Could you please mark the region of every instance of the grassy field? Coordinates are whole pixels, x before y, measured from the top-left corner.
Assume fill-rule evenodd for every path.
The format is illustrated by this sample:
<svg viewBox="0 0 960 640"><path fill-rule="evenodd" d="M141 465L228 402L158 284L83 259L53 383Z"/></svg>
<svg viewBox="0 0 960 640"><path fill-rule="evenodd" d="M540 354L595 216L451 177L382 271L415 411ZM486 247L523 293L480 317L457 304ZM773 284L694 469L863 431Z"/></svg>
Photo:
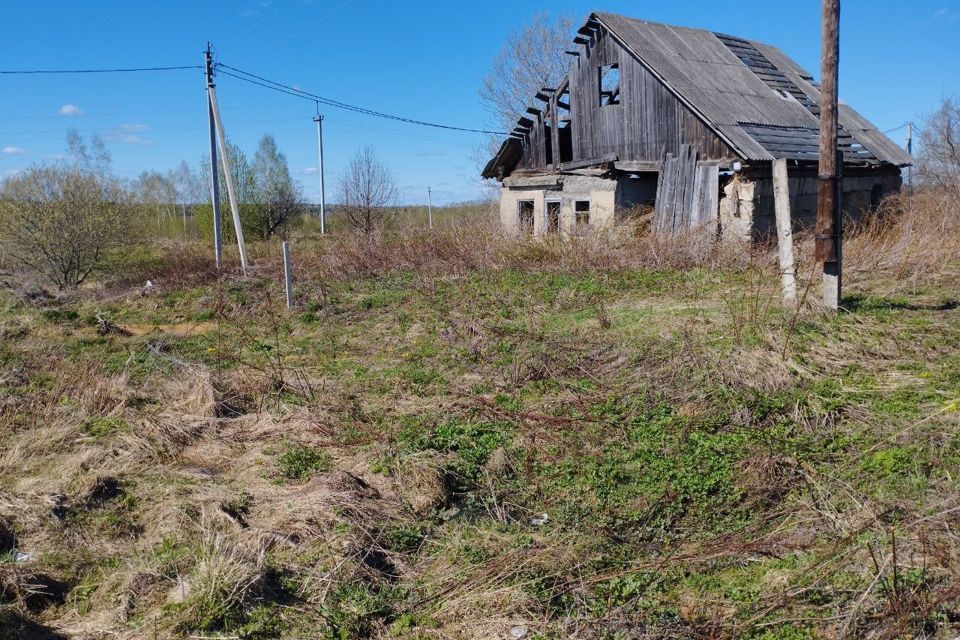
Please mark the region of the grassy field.
<svg viewBox="0 0 960 640"><path fill-rule="evenodd" d="M253 246L254 274L215 273L205 245L148 245L82 291L57 296L14 282L0 297L0 638L763 638L951 638L960 630L960 226L932 201L921 201L848 238L845 310L835 315L817 309L809 239L799 243L804 304L796 313L779 304L775 252L659 239L628 229L573 242L522 242L501 237L483 225L453 225L434 233L399 232L371 240L344 235L295 237L296 307L284 309L277 245Z"/></svg>

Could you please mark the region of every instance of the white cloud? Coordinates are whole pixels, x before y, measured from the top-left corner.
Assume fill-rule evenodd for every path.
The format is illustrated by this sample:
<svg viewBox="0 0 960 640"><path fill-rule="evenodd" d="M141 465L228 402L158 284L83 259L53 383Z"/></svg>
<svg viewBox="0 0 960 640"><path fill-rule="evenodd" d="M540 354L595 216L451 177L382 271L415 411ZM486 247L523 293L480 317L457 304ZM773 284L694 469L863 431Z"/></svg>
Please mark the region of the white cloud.
<svg viewBox="0 0 960 640"><path fill-rule="evenodd" d="M136 134L145 132L149 130L149 126L138 123L124 123L113 128L101 131L102 136L105 141L122 143L127 144L136 144L147 145L154 144L152 140L144 138Z"/></svg>
<svg viewBox="0 0 960 640"><path fill-rule="evenodd" d="M954 10L946 7L940 9L934 13L934 19L945 19L951 21L955 21L960 15L960 11Z"/></svg>
<svg viewBox="0 0 960 640"><path fill-rule="evenodd" d="M148 145L153 144L153 141L148 139L142 138L138 136L132 135L119 136L118 140L119 142L129 144L137 144Z"/></svg>
<svg viewBox="0 0 960 640"><path fill-rule="evenodd" d="M317 167L308 167L303 170L303 174L310 175L316 175L320 172L319 171Z"/></svg>
<svg viewBox="0 0 960 640"><path fill-rule="evenodd" d="M22 148L14 146L5 146L0 150L3 154L12 155L22 155L26 153L26 150Z"/></svg>
<svg viewBox="0 0 960 640"><path fill-rule="evenodd" d="M83 112L79 107L73 104L66 104L61 107L59 111L60 115L67 116L74 116L79 115Z"/></svg>

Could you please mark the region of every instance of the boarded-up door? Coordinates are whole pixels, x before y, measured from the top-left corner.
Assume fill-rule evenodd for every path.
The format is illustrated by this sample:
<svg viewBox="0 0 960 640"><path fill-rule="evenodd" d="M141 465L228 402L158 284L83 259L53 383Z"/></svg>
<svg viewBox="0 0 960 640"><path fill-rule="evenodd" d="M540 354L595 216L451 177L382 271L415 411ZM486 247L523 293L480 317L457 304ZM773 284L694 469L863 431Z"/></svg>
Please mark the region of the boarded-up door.
<svg viewBox="0 0 960 640"><path fill-rule="evenodd" d="M688 229L704 227L715 231L718 212L719 184L719 168L716 164L699 163L696 149L690 145L682 145L678 155L666 154L661 164L656 197L654 227L658 233L675 234Z"/></svg>

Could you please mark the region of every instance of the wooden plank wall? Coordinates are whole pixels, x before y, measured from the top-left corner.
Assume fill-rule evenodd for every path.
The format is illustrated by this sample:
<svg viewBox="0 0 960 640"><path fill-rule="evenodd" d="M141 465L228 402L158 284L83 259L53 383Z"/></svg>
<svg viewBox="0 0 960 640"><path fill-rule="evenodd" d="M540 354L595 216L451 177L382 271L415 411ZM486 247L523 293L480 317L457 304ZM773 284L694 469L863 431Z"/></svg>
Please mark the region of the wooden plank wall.
<svg viewBox="0 0 960 640"><path fill-rule="evenodd" d="M575 58L568 74L571 105L573 163L599 160L614 155L622 162L655 162L661 160L665 151L677 155L684 144L696 146L705 160L735 160L736 154L684 105L626 49L604 30L592 36L590 44L577 46L581 54ZM531 171L556 169L545 164L543 118L531 127L531 133L524 142L524 154L516 169ZM619 65L620 79L620 104L601 106L599 100L599 66L615 63ZM536 102L536 108L546 108L543 102ZM559 162L559 152L555 149L554 158Z"/></svg>
<svg viewBox="0 0 960 640"><path fill-rule="evenodd" d="M668 152L663 159L658 181L655 210L654 228L660 233L672 234L702 226L715 231L719 204L719 166L712 162L698 162L698 151L691 145L683 145L677 155Z"/></svg>

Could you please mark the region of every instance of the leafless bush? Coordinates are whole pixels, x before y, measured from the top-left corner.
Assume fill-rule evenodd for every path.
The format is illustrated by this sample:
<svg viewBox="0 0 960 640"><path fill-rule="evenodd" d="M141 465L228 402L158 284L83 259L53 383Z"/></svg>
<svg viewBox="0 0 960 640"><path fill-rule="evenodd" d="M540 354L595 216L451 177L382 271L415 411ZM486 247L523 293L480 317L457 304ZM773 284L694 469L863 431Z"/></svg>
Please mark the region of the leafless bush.
<svg viewBox="0 0 960 640"><path fill-rule="evenodd" d="M133 212L127 205L128 195L116 180L104 172L80 165L57 164L32 168L5 181L0 196L0 244L3 254L13 263L47 279L61 289L79 286L116 249L129 239Z"/></svg>
<svg viewBox="0 0 960 640"><path fill-rule="evenodd" d="M368 146L359 149L348 165L339 186L341 204L340 209L352 228L368 235L383 227L395 213L395 209L390 206L396 198L397 192L394 177L389 167L378 159L373 148Z"/></svg>
<svg viewBox="0 0 960 640"><path fill-rule="evenodd" d="M944 100L940 108L926 118L918 136L920 150L917 161L917 176L924 185L937 187L951 194L956 200L960 200L960 98L950 97Z"/></svg>

